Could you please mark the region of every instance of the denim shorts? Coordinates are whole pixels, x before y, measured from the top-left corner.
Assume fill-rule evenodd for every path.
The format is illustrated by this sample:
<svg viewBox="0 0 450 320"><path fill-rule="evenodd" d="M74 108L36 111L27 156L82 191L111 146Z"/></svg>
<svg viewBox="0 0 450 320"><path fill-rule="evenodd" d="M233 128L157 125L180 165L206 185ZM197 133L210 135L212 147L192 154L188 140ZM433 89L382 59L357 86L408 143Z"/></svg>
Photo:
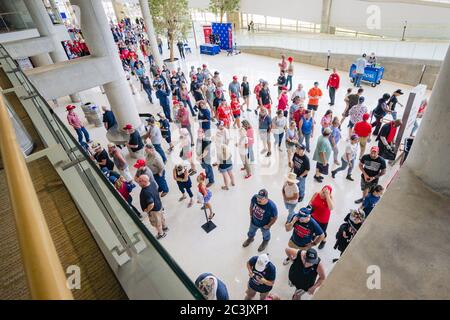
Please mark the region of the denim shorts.
<svg viewBox="0 0 450 320"><path fill-rule="evenodd" d="M225 168L220 168L219 166L218 171L221 173L225 173L232 170L233 168L233 166L231 165Z"/></svg>

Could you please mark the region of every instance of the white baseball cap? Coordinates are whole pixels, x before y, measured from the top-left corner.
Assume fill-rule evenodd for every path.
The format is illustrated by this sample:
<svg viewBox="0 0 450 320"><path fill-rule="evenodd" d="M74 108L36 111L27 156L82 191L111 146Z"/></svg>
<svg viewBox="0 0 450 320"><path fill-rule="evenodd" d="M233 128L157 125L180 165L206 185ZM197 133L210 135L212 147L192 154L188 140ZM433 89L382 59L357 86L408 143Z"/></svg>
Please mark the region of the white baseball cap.
<svg viewBox="0 0 450 320"><path fill-rule="evenodd" d="M267 265L270 261L268 254L261 254L258 258L255 265L255 269L260 272L263 272L265 269Z"/></svg>

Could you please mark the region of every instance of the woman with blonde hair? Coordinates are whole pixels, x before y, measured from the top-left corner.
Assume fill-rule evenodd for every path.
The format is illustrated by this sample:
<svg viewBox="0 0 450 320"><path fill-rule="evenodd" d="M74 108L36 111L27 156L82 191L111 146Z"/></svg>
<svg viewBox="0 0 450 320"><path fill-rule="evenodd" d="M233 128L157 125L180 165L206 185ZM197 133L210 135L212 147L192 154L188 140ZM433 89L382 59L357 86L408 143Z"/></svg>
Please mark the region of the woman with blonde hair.
<svg viewBox="0 0 450 320"><path fill-rule="evenodd" d="M180 156L182 160L187 161L190 163L191 168L189 171L189 175L193 175L197 173L195 164L193 160L192 143L189 131L185 128L180 128L180 141L181 147Z"/></svg>

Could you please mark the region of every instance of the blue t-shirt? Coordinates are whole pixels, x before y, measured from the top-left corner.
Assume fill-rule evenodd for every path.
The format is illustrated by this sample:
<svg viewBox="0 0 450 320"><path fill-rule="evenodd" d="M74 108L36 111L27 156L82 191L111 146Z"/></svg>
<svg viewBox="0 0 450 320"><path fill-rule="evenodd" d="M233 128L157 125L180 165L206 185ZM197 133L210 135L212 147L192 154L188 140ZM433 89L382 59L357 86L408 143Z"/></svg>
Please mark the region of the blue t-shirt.
<svg viewBox="0 0 450 320"><path fill-rule="evenodd" d="M200 108L199 110L198 119L201 120L209 120L207 121L201 121L201 128L204 130L210 130L211 120L211 113L208 109L204 109Z"/></svg>
<svg viewBox="0 0 450 320"><path fill-rule="evenodd" d="M252 215L251 221L255 226L262 227L268 224L270 221L272 217L277 217L278 214L276 205L273 201L269 200L267 204L263 205L258 204L256 194L252 199L251 201Z"/></svg>
<svg viewBox="0 0 450 320"><path fill-rule="evenodd" d="M312 132L313 120L314 119L310 118L308 120L303 117L302 116L303 123L302 121L302 126L301 130L303 134L310 134Z"/></svg>
<svg viewBox="0 0 450 320"><path fill-rule="evenodd" d="M272 121L270 116L268 115L267 115L263 117L259 116L259 129L262 130L268 130L270 128Z"/></svg>
<svg viewBox="0 0 450 320"><path fill-rule="evenodd" d="M375 196L371 193L370 193L364 198L363 205L364 211L366 215L366 217L369 215L377 203L380 199L380 197L379 196Z"/></svg>
<svg viewBox="0 0 450 320"><path fill-rule="evenodd" d="M108 130L117 124L117 122L114 115L112 111L108 110L109 111L105 111L105 113L103 115L103 122L108 124Z"/></svg>
<svg viewBox="0 0 450 320"><path fill-rule="evenodd" d="M306 246L308 244L312 242L315 237L322 235L324 233L322 229L318 223L312 218L310 218L310 221L306 223L302 223L299 221L296 222L293 227L293 233L291 239L297 246L302 247ZM298 216L297 214L292 217Z"/></svg>
<svg viewBox="0 0 450 320"><path fill-rule="evenodd" d="M217 300L229 300L229 297L226 285L219 279L216 276L218 286L217 284L216 296ZM199 283L204 279L209 276L213 276L215 277L213 274L209 273L203 273L195 280L195 284L198 288Z"/></svg>
<svg viewBox="0 0 450 320"><path fill-rule="evenodd" d="M170 106L170 102L168 97L170 96L170 93L160 89L156 91L156 96L159 100L162 107L168 107Z"/></svg>
<svg viewBox="0 0 450 320"><path fill-rule="evenodd" d="M276 277L276 267L270 262L267 264L265 269L261 272L256 270L255 267L258 258L259 257L255 256L251 258L248 262L252 268L254 275L252 278L250 278L248 283L249 287L256 291L261 293L265 293L271 291L272 287L264 284L259 284L257 281L257 277L262 277L270 281L274 281Z"/></svg>
<svg viewBox="0 0 450 320"><path fill-rule="evenodd" d="M332 126L332 135L331 133L329 140L330 138L330 144L331 142L331 137L333 137L335 141L336 146L339 142L341 137L341 133L338 127L336 127Z"/></svg>

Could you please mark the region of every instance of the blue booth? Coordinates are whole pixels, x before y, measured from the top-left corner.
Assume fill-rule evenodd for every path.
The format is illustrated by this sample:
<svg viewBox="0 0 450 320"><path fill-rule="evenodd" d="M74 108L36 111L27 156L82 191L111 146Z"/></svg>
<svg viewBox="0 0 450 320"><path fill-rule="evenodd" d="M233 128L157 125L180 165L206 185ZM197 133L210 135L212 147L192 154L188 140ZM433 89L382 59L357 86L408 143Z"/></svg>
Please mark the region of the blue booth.
<svg viewBox="0 0 450 320"><path fill-rule="evenodd" d="M220 48L218 45L210 44L202 44L204 45L200 45L200 53L203 54L211 55L215 55L220 53Z"/></svg>
<svg viewBox="0 0 450 320"><path fill-rule="evenodd" d="M383 77L384 71L384 67L378 66L366 66L364 70L364 75L362 79L362 81L364 81L370 83L372 87L376 87L376 85L380 84L381 80ZM352 64L350 68L349 73L350 80L353 84L355 76L356 72L356 65Z"/></svg>

